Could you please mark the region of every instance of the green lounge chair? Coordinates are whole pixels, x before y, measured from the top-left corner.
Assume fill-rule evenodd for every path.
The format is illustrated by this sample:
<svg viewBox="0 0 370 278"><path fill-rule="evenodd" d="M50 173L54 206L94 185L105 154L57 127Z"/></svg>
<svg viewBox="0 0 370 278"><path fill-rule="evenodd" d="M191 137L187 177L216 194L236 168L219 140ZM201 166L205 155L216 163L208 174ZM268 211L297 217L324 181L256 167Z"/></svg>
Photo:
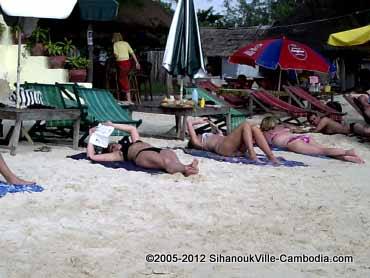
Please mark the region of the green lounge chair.
<svg viewBox="0 0 370 278"><path fill-rule="evenodd" d="M142 123L142 120L133 120L131 116L131 112L127 109L122 108L117 102L114 98L110 91L103 89L92 88L87 88L75 86L74 89L77 98L84 102L84 106L86 107L86 116L84 117L82 125L87 125L89 128L99 123L109 121L116 123L128 124L133 125L137 127ZM127 134L116 130L113 134L117 136L120 135ZM86 138L87 134L83 137Z"/></svg>
<svg viewBox="0 0 370 278"><path fill-rule="evenodd" d="M79 108L77 107L68 105L62 95L60 89L56 86L52 84L30 83L27 82L21 85L25 89L31 89L35 91L40 91L42 95L43 105L47 106L51 108L63 109L74 108ZM73 125L73 120L48 120L45 125L42 125L40 121L37 121L34 126L30 129L29 134L34 136L38 135L39 139L45 139L45 132L49 132L60 137L72 137Z"/></svg>
<svg viewBox="0 0 370 278"><path fill-rule="evenodd" d="M212 101L217 105L226 106L230 106L228 103L218 97L217 95L213 95L206 90L198 87L194 89L196 89L198 93L198 97L199 99L204 98L206 102L207 101ZM230 108L231 118L231 130L233 130L246 120L246 115L238 110L234 108ZM191 98L192 90L195 88L186 88L186 96L190 98ZM220 122L220 121L224 122L226 120L224 119L218 119L217 123L216 124ZM226 123L223 123L222 126L226 126Z"/></svg>

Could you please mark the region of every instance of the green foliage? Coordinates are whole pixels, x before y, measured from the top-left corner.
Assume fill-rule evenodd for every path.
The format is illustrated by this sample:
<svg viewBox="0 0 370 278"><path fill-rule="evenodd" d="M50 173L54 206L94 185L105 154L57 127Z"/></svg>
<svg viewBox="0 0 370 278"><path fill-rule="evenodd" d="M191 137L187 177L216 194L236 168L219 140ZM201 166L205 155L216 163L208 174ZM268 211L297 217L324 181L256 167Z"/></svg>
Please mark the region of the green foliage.
<svg viewBox="0 0 370 278"><path fill-rule="evenodd" d="M66 62L69 67L69 68L74 69L83 69L87 68L87 67L89 63L89 59L85 58L86 57L76 56L71 56L73 57L68 57Z"/></svg>
<svg viewBox="0 0 370 278"><path fill-rule="evenodd" d="M44 29L38 26L31 34L31 36L27 39L26 44L26 49L30 50L29 51L33 48L35 44L40 43L46 43L49 35L49 31L48 29Z"/></svg>
<svg viewBox="0 0 370 278"><path fill-rule="evenodd" d="M62 56L64 55L63 48L64 45L63 42L55 42L48 41L45 45L45 47L46 51L49 56Z"/></svg>
<svg viewBox="0 0 370 278"><path fill-rule="evenodd" d="M35 30L32 33L29 39L34 43L44 43L48 40L49 30L50 29L44 29L38 26L37 26Z"/></svg>
<svg viewBox="0 0 370 278"><path fill-rule="evenodd" d="M172 10L172 6L171 2L166 3L166 2L159 1L160 6L170 14L173 14L174 11Z"/></svg>
<svg viewBox="0 0 370 278"><path fill-rule="evenodd" d="M63 56L72 55L73 51L76 49L75 45L72 44L72 40L68 40L67 38L64 38L64 42L53 42L49 40L45 45L45 49L48 55L51 56Z"/></svg>
<svg viewBox="0 0 370 278"><path fill-rule="evenodd" d="M295 0L280 0L280 1L272 3L271 8L271 16L272 20L274 20L279 21L287 18L293 15L298 5L297 1Z"/></svg>
<svg viewBox="0 0 370 278"><path fill-rule="evenodd" d="M72 43L72 40L68 40L67 38L64 38L64 42L62 42L63 53L68 56L72 56L74 51L76 50L76 46Z"/></svg>
<svg viewBox="0 0 370 278"><path fill-rule="evenodd" d="M0 38L5 30L5 28L4 24L0 23Z"/></svg>
<svg viewBox="0 0 370 278"><path fill-rule="evenodd" d="M222 25L222 21L220 20L224 17L222 15L214 13L213 7L208 8L210 9L204 10L198 10L197 17L198 15L198 20L200 24L200 26L207 27L221 27Z"/></svg>
<svg viewBox="0 0 370 278"><path fill-rule="evenodd" d="M237 27L235 26L244 27L262 25L271 24L274 22L282 20L292 15L295 11L300 1L294 0L228 0L224 0L224 7L226 11L225 15L222 21L223 26L228 27Z"/></svg>
<svg viewBox="0 0 370 278"><path fill-rule="evenodd" d="M11 26L10 31L11 29L11 33L15 35L16 37L18 36L18 32L21 32L21 27L18 25L14 25L16 26Z"/></svg>

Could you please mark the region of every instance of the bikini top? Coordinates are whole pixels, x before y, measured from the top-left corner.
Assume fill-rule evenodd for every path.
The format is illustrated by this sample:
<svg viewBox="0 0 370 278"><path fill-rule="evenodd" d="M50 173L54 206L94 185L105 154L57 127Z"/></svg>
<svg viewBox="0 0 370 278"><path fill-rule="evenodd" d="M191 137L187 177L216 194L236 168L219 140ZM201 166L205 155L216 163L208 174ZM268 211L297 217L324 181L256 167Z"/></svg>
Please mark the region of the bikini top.
<svg viewBox="0 0 370 278"><path fill-rule="evenodd" d="M128 161L128 151L131 146L132 145L136 143L143 142L140 140L138 140L133 143L131 142L130 137L131 136L125 136L117 143L121 145L121 150L123 155L124 161Z"/></svg>
<svg viewBox="0 0 370 278"><path fill-rule="evenodd" d="M130 140L130 137L128 136L124 136L119 142L118 140L118 144L122 145L121 146L121 150L123 155L124 161L128 161L128 151L129 147L133 144Z"/></svg>
<svg viewBox="0 0 370 278"><path fill-rule="evenodd" d="M267 134L267 140L269 141L270 145L276 137L284 133L286 133L290 131L290 129L288 128L281 128L283 129L279 129L275 131L271 131L268 133Z"/></svg>
<svg viewBox="0 0 370 278"><path fill-rule="evenodd" d="M210 137L214 135L213 133L203 133L201 136L201 142L203 146L205 145Z"/></svg>

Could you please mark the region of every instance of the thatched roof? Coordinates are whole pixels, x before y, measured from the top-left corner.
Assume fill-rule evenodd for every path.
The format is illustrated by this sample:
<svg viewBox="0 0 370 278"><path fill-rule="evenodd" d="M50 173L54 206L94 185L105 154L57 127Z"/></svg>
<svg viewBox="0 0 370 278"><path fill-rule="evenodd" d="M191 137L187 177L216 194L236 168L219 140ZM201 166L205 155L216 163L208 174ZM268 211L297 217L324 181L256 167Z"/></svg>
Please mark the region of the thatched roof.
<svg viewBox="0 0 370 278"><path fill-rule="evenodd" d="M269 27L267 26L255 26L257 27L239 28L219 28L201 27L200 31L203 51L205 56L215 56L228 57L234 52L241 47L256 40L261 38Z"/></svg>
<svg viewBox="0 0 370 278"><path fill-rule="evenodd" d="M132 3L130 0L120 5L120 9L116 21L122 23L129 26L139 26L150 29L164 28L169 29L172 19L172 15L167 11L157 2L150 0L140 0L142 1Z"/></svg>

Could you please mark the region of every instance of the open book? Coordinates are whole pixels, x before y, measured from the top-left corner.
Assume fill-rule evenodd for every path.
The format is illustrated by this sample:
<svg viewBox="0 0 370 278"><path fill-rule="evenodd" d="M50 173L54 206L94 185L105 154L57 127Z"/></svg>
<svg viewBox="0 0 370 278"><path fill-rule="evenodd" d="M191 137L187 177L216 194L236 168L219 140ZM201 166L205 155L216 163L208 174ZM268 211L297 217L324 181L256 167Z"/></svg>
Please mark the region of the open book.
<svg viewBox="0 0 370 278"><path fill-rule="evenodd" d="M112 133L114 130L114 128L113 127L100 124L97 127L95 132L90 136L89 141L92 144L101 147L105 148L108 146L109 142L109 137Z"/></svg>

